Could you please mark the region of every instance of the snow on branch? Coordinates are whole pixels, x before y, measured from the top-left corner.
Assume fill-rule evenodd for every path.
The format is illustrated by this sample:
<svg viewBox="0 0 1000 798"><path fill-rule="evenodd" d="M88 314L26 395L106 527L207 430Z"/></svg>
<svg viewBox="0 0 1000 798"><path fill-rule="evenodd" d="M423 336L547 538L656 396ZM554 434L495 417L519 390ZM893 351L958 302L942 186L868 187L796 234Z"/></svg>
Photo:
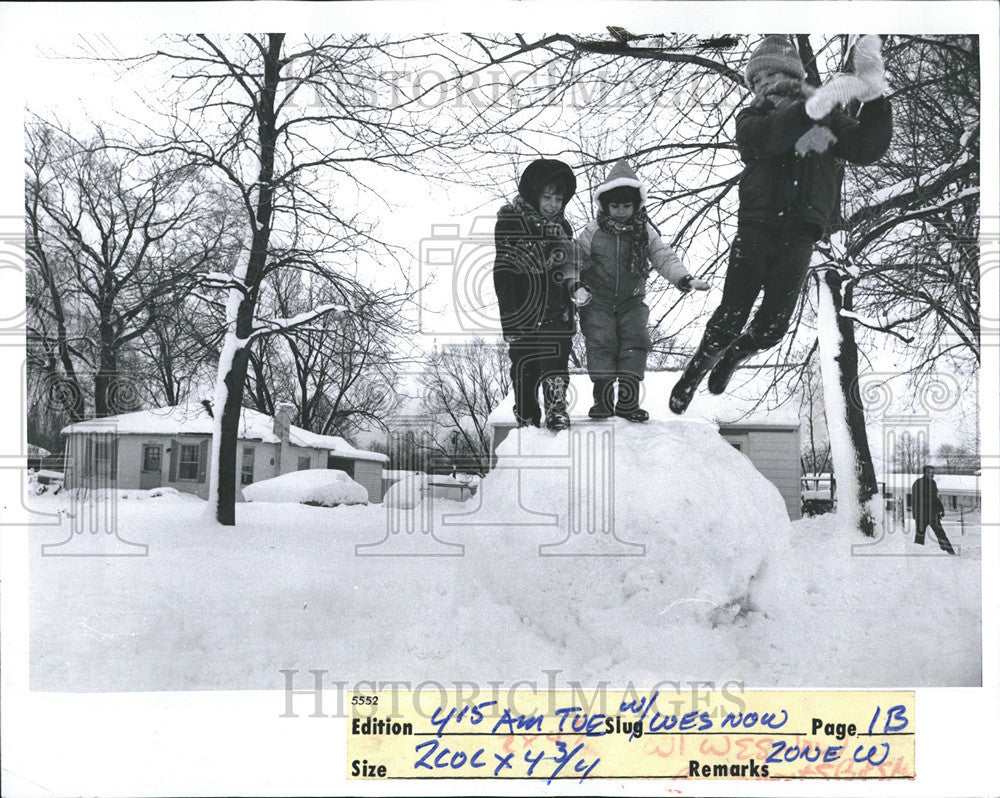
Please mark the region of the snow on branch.
<svg viewBox="0 0 1000 798"><path fill-rule="evenodd" d="M888 333L893 335L906 343L910 343L914 340L913 336L906 336L892 328L905 324L911 323L914 319L898 319L894 321L880 321L874 318L863 316L853 311L842 309L839 312L839 316L843 318L851 319L862 326L874 330Z"/></svg>
<svg viewBox="0 0 1000 798"><path fill-rule="evenodd" d="M203 272L196 275L198 284L207 288L223 290L226 289L236 289L245 295L247 292L246 284L241 278L231 273L219 272Z"/></svg>
<svg viewBox="0 0 1000 798"><path fill-rule="evenodd" d="M970 154L966 151L958 158L952 162L944 164L924 174L906 178L893 185L874 192L870 198L871 203L877 205L898 197L915 192L970 161Z"/></svg>
<svg viewBox="0 0 1000 798"><path fill-rule="evenodd" d="M301 327L314 321L329 313L343 314L349 309L344 305L328 303L288 318L275 318L267 320L260 320L260 325L255 328L250 338L258 338L265 335Z"/></svg>

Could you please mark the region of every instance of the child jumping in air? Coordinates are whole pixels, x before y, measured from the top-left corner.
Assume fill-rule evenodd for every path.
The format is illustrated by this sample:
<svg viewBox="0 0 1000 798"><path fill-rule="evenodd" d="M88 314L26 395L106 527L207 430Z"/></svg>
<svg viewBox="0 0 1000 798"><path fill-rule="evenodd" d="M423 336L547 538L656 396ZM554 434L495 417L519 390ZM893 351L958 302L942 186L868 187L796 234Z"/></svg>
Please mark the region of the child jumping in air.
<svg viewBox="0 0 1000 798"><path fill-rule="evenodd" d="M723 394L735 369L750 356L779 344L785 335L805 281L815 243L824 235L838 204L844 163L870 164L881 158L890 145L892 120L879 36L862 36L853 50L854 75L838 75L818 90L804 83L805 71L796 48L786 36L770 35L757 47L746 65L746 80L755 96L736 118L736 145L746 166L740 178L737 233L731 248L721 304L709 320L701 343L672 392L668 406L676 414L685 412L702 378L711 371L707 386L712 394ZM763 299L754 317L744 329L755 300L763 290ZM844 112L862 102L857 116Z"/></svg>
<svg viewBox="0 0 1000 798"><path fill-rule="evenodd" d="M646 190L626 161L622 160L615 164L595 193L600 209L597 217L588 224L577 239L580 279L585 287L574 291L572 299L579 307L581 329L585 337L588 372L593 383L594 404L589 413L590 418L601 419L614 415L636 422L646 421L650 416L639 404L639 384L644 378L646 360L651 344L647 329L649 310L644 301L647 277L653 268L682 291L708 289L708 283L689 274L676 255L662 240L650 222L645 208ZM614 396L615 381L619 383L617 403Z"/></svg>

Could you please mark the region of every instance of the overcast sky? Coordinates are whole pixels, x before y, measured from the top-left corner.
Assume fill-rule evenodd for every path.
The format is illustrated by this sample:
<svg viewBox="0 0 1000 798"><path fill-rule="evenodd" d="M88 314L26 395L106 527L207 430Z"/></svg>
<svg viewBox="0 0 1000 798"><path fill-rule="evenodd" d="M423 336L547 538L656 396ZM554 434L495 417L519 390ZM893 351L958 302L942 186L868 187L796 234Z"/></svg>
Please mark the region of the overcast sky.
<svg viewBox="0 0 1000 798"><path fill-rule="evenodd" d="M490 271L492 263L491 231L493 218L502 200L514 194L514 181L501 193L458 183L443 185L415 172L404 174L372 169L366 176L383 200L368 206L371 217L381 219L381 236L399 247L401 264L414 283L434 278L421 297L421 346L440 345L472 333L488 335L498 327ZM57 119L83 135L90 123L126 124L129 119L156 126L156 110L173 89L159 64L133 69L118 64L96 63L87 58L134 54L150 49L155 33L122 32L111 35L54 29L33 41L19 41L31 79L24 96L30 109L46 118ZM671 325L696 341L707 317L721 297L721 274L706 297L696 296L681 307L681 321ZM976 395L967 392L957 407L937 419L934 446L957 439L959 420L976 411ZM901 353L893 341L867 351L873 370L887 375L899 370ZM589 192L582 175L577 199L567 211L570 219L578 229L590 214L585 205ZM367 265L374 283L400 280L396 267L370 261ZM655 293L664 283L654 274L650 285L654 319L658 316L657 299L663 309L677 297L673 290L658 298ZM700 269L703 252L686 258L689 270ZM904 378L893 379L895 395L908 395ZM526 155L522 164L503 164L512 177L532 156ZM345 198L347 204L373 200L356 194ZM904 412L906 401L902 400L893 411ZM544 149L544 141L530 142Z"/></svg>

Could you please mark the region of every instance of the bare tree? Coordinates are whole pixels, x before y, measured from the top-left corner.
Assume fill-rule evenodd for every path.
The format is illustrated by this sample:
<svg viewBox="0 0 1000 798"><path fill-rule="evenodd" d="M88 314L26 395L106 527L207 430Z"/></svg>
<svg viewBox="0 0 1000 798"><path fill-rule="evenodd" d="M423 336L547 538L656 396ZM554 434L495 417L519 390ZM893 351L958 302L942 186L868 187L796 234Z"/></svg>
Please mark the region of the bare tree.
<svg viewBox="0 0 1000 798"><path fill-rule="evenodd" d="M831 450L824 410L822 382L816 358L807 358L806 366L800 372L799 392L800 400L800 416L805 428L805 437L802 443L801 461L803 473L826 473L830 467Z"/></svg>
<svg viewBox="0 0 1000 798"><path fill-rule="evenodd" d="M936 451L936 458L944 463L940 469L946 473L957 473L974 474L980 467L981 458L978 451L972 451L960 445L948 444L941 444Z"/></svg>
<svg viewBox="0 0 1000 798"><path fill-rule="evenodd" d="M838 336L835 361L853 453L841 463L855 462L860 523L863 533L874 534L878 487L865 430L865 413L859 385L859 336L871 331L907 347L914 373L924 372L941 360L968 359L972 370L978 368L978 256L976 228L978 213L978 74L975 37L897 37L885 53L895 110L894 141L886 158L874 167L849 171L844 182L843 211L827 246L819 248L825 258L817 284L821 299L832 304ZM845 36L840 56L845 62L849 52Z"/></svg>
<svg viewBox="0 0 1000 798"><path fill-rule="evenodd" d="M502 342L488 342L480 337L467 344L453 344L433 353L428 357L421 381L424 405L433 423L433 458L454 463L456 467L485 474L491 466L489 415L509 392L511 387L506 347Z"/></svg>
<svg viewBox="0 0 1000 798"><path fill-rule="evenodd" d="M225 226L201 224L205 216L194 170L166 159L140 159L113 149L100 127L84 142L41 121L28 126L26 205L29 265L29 348L41 373L52 375L60 368L65 389L75 397L66 409L71 421L85 416L85 397L92 395L95 416L102 417L127 409L136 396L132 381L123 368L131 353L157 323L160 307L170 305L192 287L195 273L216 255L225 236ZM84 373L92 380L91 390L85 390Z"/></svg>
<svg viewBox="0 0 1000 798"><path fill-rule="evenodd" d="M224 38L205 35L172 37L167 45L139 61L158 61L171 67L184 98L170 116L170 132L161 138L159 150L174 153L192 165L209 169L223 181L242 209L247 251L232 273L214 275L214 285L226 291L226 332L221 349L216 385L209 514L223 525L235 524L237 430L252 347L256 339L314 324L329 313L353 313L346 303L326 303L289 317L259 318L259 300L268 276L288 268L310 274L314 280L341 287L356 284L349 269L357 260L344 254L345 246L391 262L392 253L373 237L371 227L341 199L345 188L356 194L366 188L361 173L374 167L397 168L402 161L434 146L426 124L371 99L371 88L385 82L382 69L388 65L383 42L368 36L305 38L292 43L281 33Z"/></svg>
<svg viewBox="0 0 1000 798"><path fill-rule="evenodd" d="M894 467L898 473L911 474L920 473L924 465L929 464L930 454L928 442L923 435L915 436L905 430L895 441L892 455Z"/></svg>
<svg viewBox="0 0 1000 798"><path fill-rule="evenodd" d="M247 397L255 408L271 415L277 400L290 399L296 408L298 425L321 434L351 435L362 427L380 426L397 401L395 386L399 369L409 361L409 354L400 338L414 332L405 312L414 292L373 291L355 284L347 294L336 293L329 285L306 283L296 271L273 275L261 301L268 314L290 318L318 305L341 302L352 309L352 313L322 316L311 323L257 338L250 349Z"/></svg>

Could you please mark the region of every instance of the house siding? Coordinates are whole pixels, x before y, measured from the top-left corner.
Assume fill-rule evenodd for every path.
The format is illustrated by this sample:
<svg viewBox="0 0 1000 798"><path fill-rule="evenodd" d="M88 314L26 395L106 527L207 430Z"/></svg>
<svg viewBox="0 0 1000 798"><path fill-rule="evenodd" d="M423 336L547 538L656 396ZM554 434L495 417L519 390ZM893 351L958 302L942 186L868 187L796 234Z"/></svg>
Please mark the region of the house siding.
<svg viewBox="0 0 1000 798"><path fill-rule="evenodd" d="M362 485L367 489L370 502L377 503L382 502L384 495L382 473L384 465L381 461L355 460L354 480Z"/></svg>
<svg viewBox="0 0 1000 798"><path fill-rule="evenodd" d="M91 420L80 425L83 429L66 428L65 465L65 484L67 488L143 490L159 487L169 487L207 499L211 474L211 434L203 430L172 433L161 415L155 419L157 433L136 432L135 420L130 432L121 431L116 417ZM237 442L235 474L238 500L242 500L242 471L244 449L253 447L252 483L300 470L300 457L310 469L327 469L331 458L331 450L321 446L300 446L240 437ZM383 495L381 474L384 463L379 460L347 458L348 469L367 490L370 501L381 501ZM181 480L181 446L197 447L197 468L185 468L194 478ZM143 471L145 446L159 446L159 471ZM97 449L98 443L107 445L107 473L97 473L93 467L96 452L104 453L105 448ZM339 445L338 440L330 440L330 445ZM182 423L176 429L186 429ZM194 465L193 455L188 462Z"/></svg>
<svg viewBox="0 0 1000 798"><path fill-rule="evenodd" d="M742 452L762 475L777 487L785 503L790 520L798 520L801 516L801 481L800 450L801 446L799 430L793 427L774 427L756 426L743 428L734 425L720 427L720 435L730 443L740 443Z"/></svg>

